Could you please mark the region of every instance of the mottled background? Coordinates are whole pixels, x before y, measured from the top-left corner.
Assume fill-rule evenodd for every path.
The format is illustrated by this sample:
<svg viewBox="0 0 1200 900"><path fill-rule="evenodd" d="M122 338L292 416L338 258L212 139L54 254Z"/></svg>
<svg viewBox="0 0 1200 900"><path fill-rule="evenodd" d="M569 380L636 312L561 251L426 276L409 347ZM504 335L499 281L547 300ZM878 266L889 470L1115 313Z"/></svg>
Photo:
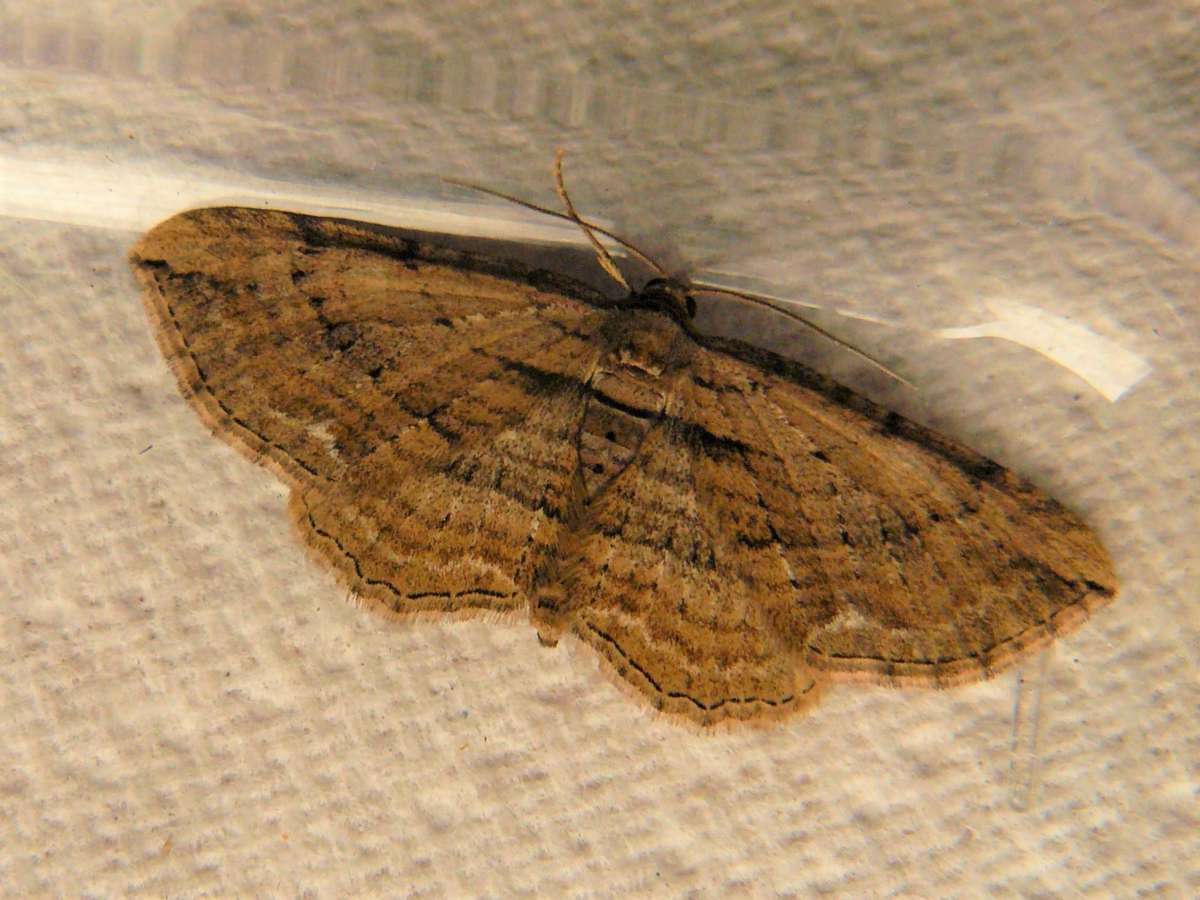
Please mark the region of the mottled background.
<svg viewBox="0 0 1200 900"><path fill-rule="evenodd" d="M1200 889L1197 488L1200 471L1200 11L1194 2L652 3L105 2L100 0L0 3L0 891L26 894L766 895L1194 896ZM285 206L332 206L398 222L464 209L479 225L516 213L438 186L435 175L459 176L551 203L550 160L563 145L577 204L677 263L819 307L813 318L884 360L919 388L909 392L781 318L719 303L704 321L803 359L1012 466L1084 514L1112 550L1124 585L1121 599L1047 654L992 682L944 693L837 688L814 713L769 729L697 734L656 717L615 690L580 644L541 649L530 627L509 623L386 624L352 608L288 532L281 484L211 437L182 399L152 339L124 254L140 231L179 208L234 199Z"/></svg>

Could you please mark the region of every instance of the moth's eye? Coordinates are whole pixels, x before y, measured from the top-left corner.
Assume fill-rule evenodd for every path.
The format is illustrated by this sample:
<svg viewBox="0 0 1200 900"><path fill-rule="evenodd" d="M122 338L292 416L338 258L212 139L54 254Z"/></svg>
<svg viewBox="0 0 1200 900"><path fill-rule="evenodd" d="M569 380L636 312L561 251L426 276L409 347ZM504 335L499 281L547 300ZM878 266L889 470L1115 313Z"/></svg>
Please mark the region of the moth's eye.
<svg viewBox="0 0 1200 900"><path fill-rule="evenodd" d="M697 306L693 297L689 295L686 298L686 310L689 318L694 318L696 313Z"/></svg>

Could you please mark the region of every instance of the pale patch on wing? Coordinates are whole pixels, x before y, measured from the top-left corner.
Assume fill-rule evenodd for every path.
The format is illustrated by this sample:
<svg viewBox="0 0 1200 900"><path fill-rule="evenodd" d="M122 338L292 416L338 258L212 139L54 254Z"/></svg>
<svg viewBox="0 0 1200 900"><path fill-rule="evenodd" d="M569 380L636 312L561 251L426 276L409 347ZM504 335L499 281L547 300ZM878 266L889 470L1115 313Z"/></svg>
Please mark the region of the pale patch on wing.
<svg viewBox="0 0 1200 900"><path fill-rule="evenodd" d="M853 607L845 607L828 623L820 628L819 632L834 633L848 631L856 631L873 624L857 609Z"/></svg>
<svg viewBox="0 0 1200 900"><path fill-rule="evenodd" d="M330 428L332 420L324 421L307 425L305 429L307 433L321 443L330 457L335 460L339 460L340 455L337 446L336 438Z"/></svg>

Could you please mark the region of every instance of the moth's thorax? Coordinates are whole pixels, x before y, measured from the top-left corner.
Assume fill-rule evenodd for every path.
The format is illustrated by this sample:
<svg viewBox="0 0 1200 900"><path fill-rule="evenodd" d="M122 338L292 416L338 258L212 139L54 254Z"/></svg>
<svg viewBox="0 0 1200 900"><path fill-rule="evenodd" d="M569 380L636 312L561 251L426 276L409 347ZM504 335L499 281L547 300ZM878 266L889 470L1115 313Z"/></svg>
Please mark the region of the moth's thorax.
<svg viewBox="0 0 1200 900"><path fill-rule="evenodd" d="M658 311L671 317L686 330L691 331L691 321L695 313L695 302L690 296L688 286L681 281L671 278L655 278L645 284L641 290L631 295L629 301L632 306Z"/></svg>
<svg viewBox="0 0 1200 900"><path fill-rule="evenodd" d="M609 347L599 360L586 384L588 394L578 436L579 463L587 498L591 499L624 470L635 457L646 433L662 417L670 395L670 380L691 342L673 318L647 310L632 310L614 314Z"/></svg>

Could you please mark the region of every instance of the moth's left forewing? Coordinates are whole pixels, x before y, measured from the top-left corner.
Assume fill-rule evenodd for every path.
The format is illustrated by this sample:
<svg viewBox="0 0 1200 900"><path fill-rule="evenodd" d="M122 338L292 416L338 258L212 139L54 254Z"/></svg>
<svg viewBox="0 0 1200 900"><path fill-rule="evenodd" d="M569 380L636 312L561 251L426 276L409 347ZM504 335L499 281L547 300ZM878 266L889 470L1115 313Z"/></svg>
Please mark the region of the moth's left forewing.
<svg viewBox="0 0 1200 900"><path fill-rule="evenodd" d="M294 391L304 391L306 386L289 378L290 372L304 370L304 347L290 338L302 319L285 300L295 293L290 280L290 259L300 239L285 216L273 213L251 218L246 210L217 208L197 210L175 216L151 230L131 251L131 263L143 287L143 298L161 349L178 380L182 392L212 429L254 460L268 462L293 485L306 483L327 455L318 436L307 434L303 423L289 420L285 411L262 401L262 397L287 397L286 392L260 392L263 377L258 368L262 348L269 347L275 363L269 374Z"/></svg>
<svg viewBox="0 0 1200 900"><path fill-rule="evenodd" d="M291 513L306 543L369 605L396 616L430 611L517 609L525 603L524 589L540 555L552 548L574 479L574 440L585 372L596 351L591 336L608 314L579 298L538 288L505 265L407 241L362 225L260 210L216 209L185 213L153 229L131 254L161 346L189 400L218 435L283 476L292 489Z"/></svg>

